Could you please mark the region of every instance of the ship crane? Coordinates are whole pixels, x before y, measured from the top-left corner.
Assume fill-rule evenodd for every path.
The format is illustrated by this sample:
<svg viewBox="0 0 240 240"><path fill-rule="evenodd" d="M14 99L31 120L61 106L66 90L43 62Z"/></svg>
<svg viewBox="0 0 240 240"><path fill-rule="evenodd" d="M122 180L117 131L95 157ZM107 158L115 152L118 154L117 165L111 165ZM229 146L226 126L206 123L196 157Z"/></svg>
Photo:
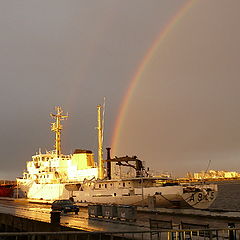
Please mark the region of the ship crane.
<svg viewBox="0 0 240 240"><path fill-rule="evenodd" d="M55 131L55 152L58 158L61 154L61 132L63 128L62 124L61 126L61 121L62 121L68 118L68 114L66 115L62 115L63 112L60 106L55 107L55 108L57 112L56 114L52 114L51 112L50 116L55 119L56 119L56 122L52 123L51 129L54 133Z"/></svg>
<svg viewBox="0 0 240 240"><path fill-rule="evenodd" d="M116 157L113 159L103 160L108 163L109 162L116 162L116 165L121 166L125 166L134 168L136 171L136 177L143 177L143 172L145 169L142 164L142 161L136 158L138 157L135 156L131 157L127 156L123 157ZM134 162L137 164L135 165L131 164L128 162ZM147 172L146 173L148 176Z"/></svg>

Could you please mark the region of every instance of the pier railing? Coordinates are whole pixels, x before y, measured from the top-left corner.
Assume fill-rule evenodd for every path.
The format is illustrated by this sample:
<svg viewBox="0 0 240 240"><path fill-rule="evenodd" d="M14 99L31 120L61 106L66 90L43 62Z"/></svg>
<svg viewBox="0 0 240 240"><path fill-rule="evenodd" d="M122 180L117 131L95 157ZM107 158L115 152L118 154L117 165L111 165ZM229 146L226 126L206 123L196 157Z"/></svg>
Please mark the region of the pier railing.
<svg viewBox="0 0 240 240"><path fill-rule="evenodd" d="M112 232L84 232L78 231L48 232L10 232L0 233L0 239L9 240L72 240L123 240L127 239L152 240L191 240L200 239L198 240L207 239L214 239L221 240L219 239L240 240L240 228L226 228L224 229L202 229L180 230L176 229L170 230L160 230L142 231Z"/></svg>

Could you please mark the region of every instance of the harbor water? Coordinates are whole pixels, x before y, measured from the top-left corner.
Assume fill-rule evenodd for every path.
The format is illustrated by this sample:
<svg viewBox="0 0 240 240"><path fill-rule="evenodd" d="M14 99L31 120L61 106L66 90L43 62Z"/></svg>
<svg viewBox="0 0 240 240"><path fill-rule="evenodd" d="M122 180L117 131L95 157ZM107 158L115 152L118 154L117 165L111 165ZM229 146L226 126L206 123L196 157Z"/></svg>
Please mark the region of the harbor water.
<svg viewBox="0 0 240 240"><path fill-rule="evenodd" d="M211 205L210 209L226 210L233 211L240 211L240 180L235 180L237 181L232 181L216 182L218 185L218 195L216 199L212 205Z"/></svg>

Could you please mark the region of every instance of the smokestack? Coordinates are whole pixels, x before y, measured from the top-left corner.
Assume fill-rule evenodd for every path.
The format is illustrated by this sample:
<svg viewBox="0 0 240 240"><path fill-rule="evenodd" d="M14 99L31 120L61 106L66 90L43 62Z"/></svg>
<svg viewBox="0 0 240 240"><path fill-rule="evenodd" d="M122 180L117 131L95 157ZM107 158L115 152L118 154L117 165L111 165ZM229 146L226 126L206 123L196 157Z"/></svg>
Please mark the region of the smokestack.
<svg viewBox="0 0 240 240"><path fill-rule="evenodd" d="M109 160L107 163L107 179L109 179L110 181L111 177L111 161L110 163L111 157L111 153L110 155L111 148L107 147L109 148L106 148L107 152L107 160Z"/></svg>
<svg viewBox="0 0 240 240"><path fill-rule="evenodd" d="M136 160L136 177L143 177L142 171L143 169L142 161L137 159Z"/></svg>

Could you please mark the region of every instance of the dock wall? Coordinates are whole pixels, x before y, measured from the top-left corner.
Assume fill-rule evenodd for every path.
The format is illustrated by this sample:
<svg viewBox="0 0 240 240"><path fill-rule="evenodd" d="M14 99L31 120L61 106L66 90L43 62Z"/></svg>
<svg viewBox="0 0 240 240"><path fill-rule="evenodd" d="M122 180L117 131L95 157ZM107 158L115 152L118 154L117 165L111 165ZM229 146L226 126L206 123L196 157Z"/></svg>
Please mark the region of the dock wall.
<svg viewBox="0 0 240 240"><path fill-rule="evenodd" d="M25 240L31 239L38 240L54 240L58 239L65 240L74 239L89 240L89 239L94 240L100 240L98 239L107 240L120 240L129 239L122 236L123 237L116 236L115 237L116 233L106 232L88 232L78 229L63 226L59 224L55 224L48 222L44 222L36 220L10 215L11 214L0 213L0 239L9 239L18 240L16 239Z"/></svg>
<svg viewBox="0 0 240 240"><path fill-rule="evenodd" d="M46 222L39 221L11 215L10 214L0 213L0 232L47 232L68 231L79 231L78 229L74 229L57 224L53 224Z"/></svg>

